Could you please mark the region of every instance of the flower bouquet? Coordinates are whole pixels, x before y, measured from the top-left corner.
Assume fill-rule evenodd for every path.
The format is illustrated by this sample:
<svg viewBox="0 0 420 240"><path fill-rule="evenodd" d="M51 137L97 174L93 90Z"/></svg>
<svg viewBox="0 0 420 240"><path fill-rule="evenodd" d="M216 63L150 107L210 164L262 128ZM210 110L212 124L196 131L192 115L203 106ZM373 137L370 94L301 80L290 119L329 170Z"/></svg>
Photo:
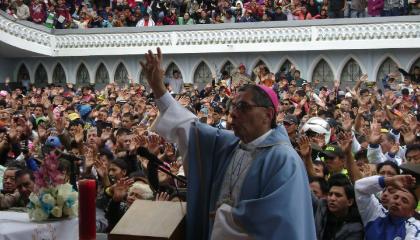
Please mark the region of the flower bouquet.
<svg viewBox="0 0 420 240"><path fill-rule="evenodd" d="M28 210L30 219L36 221L43 221L49 219L53 219L70 217L74 217L78 215L78 194L69 183L65 183L65 176L59 169L59 160L58 156L54 154L47 155L39 170L34 173L35 177L35 191L30 195Z"/></svg>

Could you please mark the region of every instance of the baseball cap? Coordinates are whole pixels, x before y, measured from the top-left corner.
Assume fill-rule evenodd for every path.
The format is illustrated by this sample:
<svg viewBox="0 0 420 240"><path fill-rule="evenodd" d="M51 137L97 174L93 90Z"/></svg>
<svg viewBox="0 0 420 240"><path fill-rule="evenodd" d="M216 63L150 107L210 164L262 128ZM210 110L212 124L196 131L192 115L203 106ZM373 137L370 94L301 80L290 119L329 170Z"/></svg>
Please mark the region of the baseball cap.
<svg viewBox="0 0 420 240"><path fill-rule="evenodd" d="M61 148L62 146L61 142L59 138L55 136L51 136L49 137L48 137L45 143L45 145L50 147L57 148Z"/></svg>
<svg viewBox="0 0 420 240"><path fill-rule="evenodd" d="M320 157L324 157L331 158L339 157L343 156L343 153L340 147L335 145L326 145L322 151L320 153Z"/></svg>
<svg viewBox="0 0 420 240"><path fill-rule="evenodd" d="M36 117L35 122L37 126L41 124L39 123L45 122L49 121L48 120L46 117L42 116L42 117L37 118Z"/></svg>
<svg viewBox="0 0 420 240"><path fill-rule="evenodd" d="M78 109L79 112L81 117L86 117L91 111L92 110L90 105L81 105Z"/></svg>
<svg viewBox="0 0 420 240"><path fill-rule="evenodd" d="M299 122L296 116L291 114L289 114L285 116L283 121L289 123L298 124Z"/></svg>
<svg viewBox="0 0 420 240"><path fill-rule="evenodd" d="M68 115L68 119L71 121L73 121L77 119L80 119L80 117L78 113L71 113Z"/></svg>

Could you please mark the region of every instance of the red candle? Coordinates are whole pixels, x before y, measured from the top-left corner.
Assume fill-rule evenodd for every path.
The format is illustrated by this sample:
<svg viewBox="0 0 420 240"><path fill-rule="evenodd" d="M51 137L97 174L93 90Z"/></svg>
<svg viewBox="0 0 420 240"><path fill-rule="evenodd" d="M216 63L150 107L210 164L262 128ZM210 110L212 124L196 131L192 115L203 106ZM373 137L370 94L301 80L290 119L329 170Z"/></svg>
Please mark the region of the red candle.
<svg viewBox="0 0 420 240"><path fill-rule="evenodd" d="M79 191L79 240L92 240L96 239L96 184L95 180L86 179L80 180L78 185Z"/></svg>

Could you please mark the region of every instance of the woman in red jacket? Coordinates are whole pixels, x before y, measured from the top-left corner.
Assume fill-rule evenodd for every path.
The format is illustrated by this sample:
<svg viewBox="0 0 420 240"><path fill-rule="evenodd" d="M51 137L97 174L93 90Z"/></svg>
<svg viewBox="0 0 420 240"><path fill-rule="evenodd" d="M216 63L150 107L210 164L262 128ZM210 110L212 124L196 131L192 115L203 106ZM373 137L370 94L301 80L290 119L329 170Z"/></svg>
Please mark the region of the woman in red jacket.
<svg viewBox="0 0 420 240"><path fill-rule="evenodd" d="M30 13L31 18L34 23L40 24L44 22L46 18L46 7L45 3L40 0L32 0L29 7Z"/></svg>

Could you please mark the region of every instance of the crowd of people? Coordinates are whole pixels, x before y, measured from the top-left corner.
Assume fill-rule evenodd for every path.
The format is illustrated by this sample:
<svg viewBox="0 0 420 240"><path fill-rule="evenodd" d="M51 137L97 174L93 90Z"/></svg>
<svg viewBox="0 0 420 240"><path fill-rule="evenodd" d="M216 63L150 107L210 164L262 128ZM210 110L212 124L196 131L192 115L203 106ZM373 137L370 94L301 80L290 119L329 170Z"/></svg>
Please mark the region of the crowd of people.
<svg viewBox="0 0 420 240"><path fill-rule="evenodd" d="M52 153L60 157L60 170L67 175L66 179L76 190L78 178L96 178L98 185L96 210L97 220L97 232L110 232L136 199L155 201L187 201L187 193L192 195L199 187L195 180L195 162L190 161L186 170L185 158L195 153L183 138L198 139L188 129L173 131L167 126L185 123L183 118L205 125L206 131L217 132L222 139L205 139L201 145L203 149L218 144L224 149L233 146L232 131L245 144L239 148L254 151L248 143L261 135L260 126L267 125L270 133L276 129L285 133L279 144L294 146L281 152L289 162L297 161L302 168L303 179L295 179L299 172L290 176L295 185L287 184L273 188L265 187L257 196L263 196L267 190L271 199L277 194L277 189L288 188L290 197L281 197L278 203L265 199L263 203L275 204L269 209L270 215L289 211L287 218L308 222L307 228L298 230L309 233L298 238L291 229L291 239L310 239L313 228L318 239L420 239L420 218L417 212L420 193L415 187L415 178L419 179L420 151L419 105L420 101L420 69L417 65L411 73L403 71L387 74L381 83L369 84L367 75L362 75L353 88L344 88L337 79L331 87L320 85L319 81L308 82L300 77L300 72L293 66L272 75L263 64L254 70L253 78L248 74L243 64L231 73L224 71L221 76L201 89L184 83L178 71L174 71L174 76L166 80L163 90L149 81L153 91L140 84L121 86L111 83L99 91L90 86L75 87L72 83L64 86L51 85L41 88L34 86L11 89L7 86L0 93L0 165L2 184L0 198L0 209L26 206L35 185L34 175L46 155ZM248 190L267 181L267 177L277 174L275 166L270 161L260 166L246 164L246 171L263 175L250 182L242 175L241 166L237 175L240 183ZM205 201L223 202L235 207L245 207L241 199L248 195L235 190L236 179L230 190L222 188L219 198L210 194ZM278 231L263 228L248 232L252 236L270 236ZM285 205L303 201L306 196L313 202L303 208L286 209ZM250 98L247 94L260 88L270 96L268 103L263 97ZM159 78L153 68L143 64L147 79ZM259 214L263 220L266 212L253 212L255 220L248 222L243 226L259 224ZM229 180L219 176L212 180L231 187ZM197 200L189 194L188 198L189 205L197 204ZM203 159L221 151L207 153L203 150ZM304 197L298 200L291 197L298 192ZM280 181L286 181L286 175L276 175ZM261 205L245 202L255 208ZM209 231L203 222L203 231ZM306 225L299 221L299 228ZM258 114L251 111L266 111ZM277 169L284 170L283 164ZM271 236L263 239L276 239ZM175 177L164 172L171 172Z"/></svg>
<svg viewBox="0 0 420 240"><path fill-rule="evenodd" d="M50 28L62 29L69 28L82 28L140 27L171 25L211 24L245 22L276 21L320 19L335 18L355 18L387 16L420 15L420 0L414 0L277 0L249 0L245 1L209 0L201 1L181 0L114 0L110 1L102 0L89 1L41 0L0 0L0 8L4 11L18 19L31 21L38 24L43 24Z"/></svg>

